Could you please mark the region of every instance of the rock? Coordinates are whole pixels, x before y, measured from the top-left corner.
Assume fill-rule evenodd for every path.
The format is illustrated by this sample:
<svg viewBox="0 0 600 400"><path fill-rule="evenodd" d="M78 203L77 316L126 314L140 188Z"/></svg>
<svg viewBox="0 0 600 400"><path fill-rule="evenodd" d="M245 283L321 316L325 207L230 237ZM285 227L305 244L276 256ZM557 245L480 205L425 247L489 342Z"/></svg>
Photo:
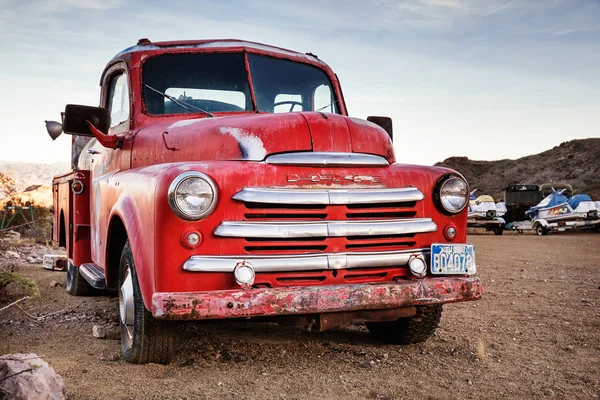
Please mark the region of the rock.
<svg viewBox="0 0 600 400"><path fill-rule="evenodd" d="M54 280L52 280L51 282L50 280L49 286L52 287L60 287L61 285L60 283Z"/></svg>
<svg viewBox="0 0 600 400"><path fill-rule="evenodd" d="M21 237L21 234L15 231L9 230L11 231L4 232L4 240L10 243L18 243Z"/></svg>
<svg viewBox="0 0 600 400"><path fill-rule="evenodd" d="M545 388L547 389L544 389L544 395L547 396L551 397L555 394L553 390L549 388Z"/></svg>
<svg viewBox="0 0 600 400"><path fill-rule="evenodd" d="M0 356L0 393L10 393L9 398L13 400L26 400L30 399L49 400L57 400L66 399L65 394L65 387L62 379L45 361L35 354L10 354Z"/></svg>
<svg viewBox="0 0 600 400"><path fill-rule="evenodd" d="M364 363L360 364L360 366L361 368L370 369L375 365L375 362L373 361L365 361Z"/></svg>
<svg viewBox="0 0 600 400"><path fill-rule="evenodd" d="M98 325L93 325L92 332L94 337L99 339L103 339L106 338L107 335L105 327Z"/></svg>
<svg viewBox="0 0 600 400"><path fill-rule="evenodd" d="M21 257L19 253L15 251L14 251L9 250L5 251L5 258L10 259L20 259Z"/></svg>

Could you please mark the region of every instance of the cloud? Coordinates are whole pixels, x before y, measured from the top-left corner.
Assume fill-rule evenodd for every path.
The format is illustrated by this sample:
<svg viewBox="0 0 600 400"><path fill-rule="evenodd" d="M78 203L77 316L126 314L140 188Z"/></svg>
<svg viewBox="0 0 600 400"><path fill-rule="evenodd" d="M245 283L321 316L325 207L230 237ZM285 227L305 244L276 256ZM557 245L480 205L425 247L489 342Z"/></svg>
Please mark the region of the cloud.
<svg viewBox="0 0 600 400"><path fill-rule="evenodd" d="M36 0L31 3L40 11L49 12L65 12L74 9L105 10L117 8L124 4L124 0Z"/></svg>

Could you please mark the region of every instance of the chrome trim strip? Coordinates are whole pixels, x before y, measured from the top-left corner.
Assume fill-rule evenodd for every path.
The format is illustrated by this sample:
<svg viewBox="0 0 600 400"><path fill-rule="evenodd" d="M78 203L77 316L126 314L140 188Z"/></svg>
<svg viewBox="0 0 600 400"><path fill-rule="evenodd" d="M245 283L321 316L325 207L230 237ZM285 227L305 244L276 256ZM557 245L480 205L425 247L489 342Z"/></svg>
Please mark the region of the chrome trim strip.
<svg viewBox="0 0 600 400"><path fill-rule="evenodd" d="M256 238L278 238L285 239L319 237L371 236L379 236L433 232L437 231L437 225L429 218L418 218L414 219L394 220L331 221L276 222L223 221L215 230L214 234L221 237Z"/></svg>
<svg viewBox="0 0 600 400"><path fill-rule="evenodd" d="M384 157L370 154L360 153L330 152L295 152L293 153L276 154L267 157L264 161L268 164L279 165L300 165L323 166L351 166L355 167L366 166L389 166L389 162Z"/></svg>
<svg viewBox="0 0 600 400"><path fill-rule="evenodd" d="M364 189L308 189L258 188L249 188L244 188L233 196L233 199L244 202L275 204L309 204L332 205L366 204L395 203L411 202L423 200L425 196L417 189L412 187L402 188Z"/></svg>
<svg viewBox="0 0 600 400"><path fill-rule="evenodd" d="M428 262L431 249L421 248L401 251L375 252L306 254L273 256L265 255L213 256L192 256L183 265L183 270L194 272L233 272L236 264L242 261L246 261L250 263L256 272L277 272L323 270L351 269L358 268L383 267L406 266L411 256L421 256Z"/></svg>

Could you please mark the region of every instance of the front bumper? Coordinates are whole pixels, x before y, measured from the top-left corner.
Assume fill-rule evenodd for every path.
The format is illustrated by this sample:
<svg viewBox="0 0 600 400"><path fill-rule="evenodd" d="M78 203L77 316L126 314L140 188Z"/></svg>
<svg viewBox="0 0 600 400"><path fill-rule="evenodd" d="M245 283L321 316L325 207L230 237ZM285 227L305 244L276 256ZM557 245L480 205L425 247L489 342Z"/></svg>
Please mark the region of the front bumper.
<svg viewBox="0 0 600 400"><path fill-rule="evenodd" d="M350 284L346 285L249 289L178 293L156 292L152 298L152 313L155 318L175 320L195 320L258 317L268 316L314 314L363 310L376 310L476 300L480 299L483 293L481 282L478 277L428 277L423 279L392 282L380 284Z"/></svg>

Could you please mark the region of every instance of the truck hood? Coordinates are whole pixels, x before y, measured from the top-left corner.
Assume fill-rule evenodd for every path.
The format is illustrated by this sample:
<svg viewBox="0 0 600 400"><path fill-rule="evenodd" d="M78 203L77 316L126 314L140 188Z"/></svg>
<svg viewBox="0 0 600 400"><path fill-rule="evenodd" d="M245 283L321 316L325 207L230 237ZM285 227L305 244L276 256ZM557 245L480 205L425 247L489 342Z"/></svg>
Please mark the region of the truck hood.
<svg viewBox="0 0 600 400"><path fill-rule="evenodd" d="M334 152L355 152L379 155L387 158L390 163L395 162L391 142L386 132L378 126L369 122L339 115L314 112L300 113L268 114L250 114L209 118L186 119L174 122L152 124L140 129L135 136L132 151L132 167L135 168L159 163L212 160L235 160L262 161L269 155L279 153L305 151Z"/></svg>

